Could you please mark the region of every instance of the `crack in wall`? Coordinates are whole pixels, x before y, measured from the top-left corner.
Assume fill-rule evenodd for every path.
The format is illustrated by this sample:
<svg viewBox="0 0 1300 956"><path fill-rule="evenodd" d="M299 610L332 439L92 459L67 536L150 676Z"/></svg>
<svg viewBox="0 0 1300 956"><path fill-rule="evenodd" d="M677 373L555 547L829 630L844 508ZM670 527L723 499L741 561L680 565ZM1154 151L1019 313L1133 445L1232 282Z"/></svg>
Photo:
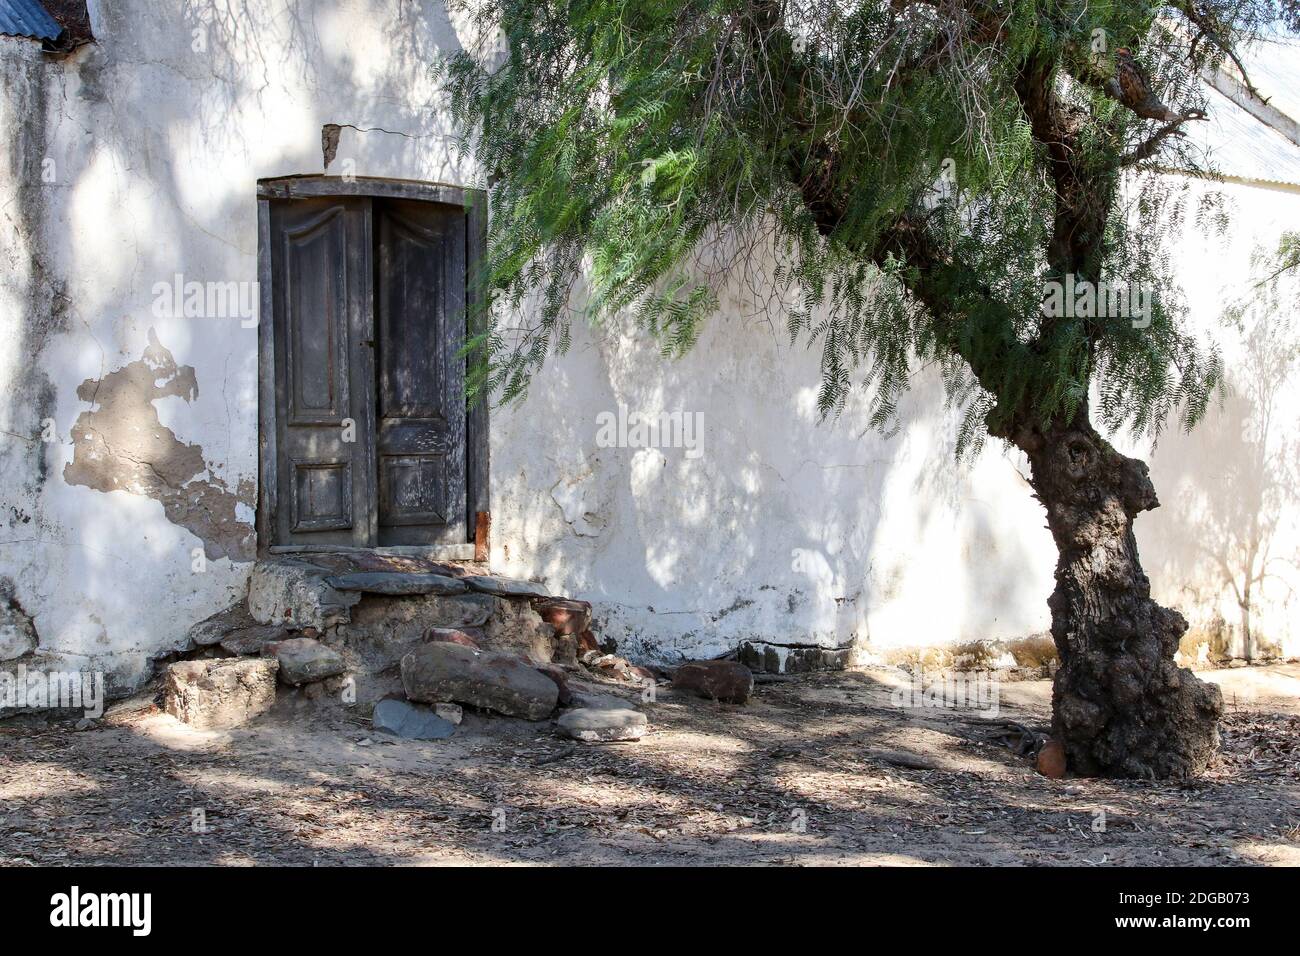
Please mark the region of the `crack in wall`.
<svg viewBox="0 0 1300 956"><path fill-rule="evenodd" d="M122 491L160 501L169 521L192 532L203 541L205 556L212 561L226 556L236 561L250 561L256 555L254 527L236 517L239 503L253 508L255 485L245 477L235 490L210 473L201 445L185 443L161 423L154 402L164 397L180 397L189 404L199 396L194 367L177 365L172 353L161 344L154 329L149 329L149 344L140 358L97 379L87 379L76 389L79 398L95 407L81 413L72 429L73 460L64 467L63 478L69 485L81 485L101 492Z"/></svg>

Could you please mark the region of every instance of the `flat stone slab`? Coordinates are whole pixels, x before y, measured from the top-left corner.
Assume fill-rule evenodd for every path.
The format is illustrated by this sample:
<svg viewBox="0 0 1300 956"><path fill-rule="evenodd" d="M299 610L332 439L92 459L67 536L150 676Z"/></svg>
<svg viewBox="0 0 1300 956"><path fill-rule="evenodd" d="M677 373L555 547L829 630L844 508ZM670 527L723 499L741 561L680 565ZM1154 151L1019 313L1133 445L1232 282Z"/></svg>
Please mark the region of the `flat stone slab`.
<svg viewBox="0 0 1300 956"><path fill-rule="evenodd" d="M517 579L484 575L472 575L459 579L476 591L500 597L535 598L550 597L550 593L542 585Z"/></svg>
<svg viewBox="0 0 1300 956"><path fill-rule="evenodd" d="M584 709L607 709L636 710L636 705L616 695L584 692L586 691L572 691L571 696L571 703L575 708Z"/></svg>
<svg viewBox="0 0 1300 956"><path fill-rule="evenodd" d="M283 683L293 686L314 682L342 674L346 668L345 662L339 653L313 639L299 637L266 645L264 652L279 661L279 677Z"/></svg>
<svg viewBox="0 0 1300 956"><path fill-rule="evenodd" d="M220 643L224 638L239 630L259 624L249 612L246 601L242 601L205 619L192 626L187 635L196 646L209 646Z"/></svg>
<svg viewBox="0 0 1300 956"><path fill-rule="evenodd" d="M428 594L449 595L466 593L470 588L459 579L431 573L415 573L371 571L345 574L327 578L326 583L338 591L371 593L389 595L423 595Z"/></svg>
<svg viewBox="0 0 1300 956"><path fill-rule="evenodd" d="M574 739L586 742L601 742L639 740L647 731L647 721L644 714L635 710L619 708L577 708L566 712L556 720L557 727L566 735Z"/></svg>
<svg viewBox="0 0 1300 956"><path fill-rule="evenodd" d="M557 686L551 679L518 658L476 650L454 643L436 642L422 645L403 657L400 666L402 683L409 700L426 703L455 702L532 720L546 719L554 710L559 696Z"/></svg>
<svg viewBox="0 0 1300 956"><path fill-rule="evenodd" d="M376 704L372 717L374 730L408 739L424 740L445 739L453 735L455 728L453 723L436 714L433 710L396 699L385 699Z"/></svg>
<svg viewBox="0 0 1300 956"><path fill-rule="evenodd" d="M258 625L258 626L239 628L226 635L219 643L223 649L237 656L259 655L267 644L288 639L292 636L292 632L285 628L274 625Z"/></svg>

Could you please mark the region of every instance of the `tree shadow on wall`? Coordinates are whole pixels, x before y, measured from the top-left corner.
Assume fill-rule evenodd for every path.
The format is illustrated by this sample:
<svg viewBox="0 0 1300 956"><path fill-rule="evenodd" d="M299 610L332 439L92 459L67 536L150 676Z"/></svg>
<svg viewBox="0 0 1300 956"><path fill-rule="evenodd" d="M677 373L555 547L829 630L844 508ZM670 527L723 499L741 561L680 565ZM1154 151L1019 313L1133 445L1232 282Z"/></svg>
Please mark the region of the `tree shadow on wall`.
<svg viewBox="0 0 1300 956"><path fill-rule="evenodd" d="M1248 660L1280 656L1282 634L1269 633L1280 616L1261 613L1293 599L1300 571L1296 560L1295 517L1300 508L1300 436L1296 435L1294 409L1300 389L1300 322L1296 322L1295 289L1272 283L1256 288L1257 294L1229 309L1224 316L1241 342L1241 355L1230 364L1224 400L1193 433L1167 437L1156 459L1157 484L1176 489L1168 509L1170 521L1161 528L1162 576L1183 583L1185 595L1201 606L1227 597L1237 620L1217 619L1186 637L1184 652L1215 658L1242 657Z"/></svg>

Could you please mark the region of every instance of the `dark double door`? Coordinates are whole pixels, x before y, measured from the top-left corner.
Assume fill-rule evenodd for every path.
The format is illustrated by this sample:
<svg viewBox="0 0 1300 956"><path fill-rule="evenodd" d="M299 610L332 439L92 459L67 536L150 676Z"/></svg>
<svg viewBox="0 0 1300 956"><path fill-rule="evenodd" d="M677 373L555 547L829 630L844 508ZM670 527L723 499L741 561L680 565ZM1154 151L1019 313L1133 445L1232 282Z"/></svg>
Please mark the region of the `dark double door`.
<svg viewBox="0 0 1300 956"><path fill-rule="evenodd" d="M276 545L376 546L457 544L467 541L465 364L461 352L465 334L467 215L462 207L400 199L329 197L271 202L269 216L274 343L276 500L272 530Z"/></svg>

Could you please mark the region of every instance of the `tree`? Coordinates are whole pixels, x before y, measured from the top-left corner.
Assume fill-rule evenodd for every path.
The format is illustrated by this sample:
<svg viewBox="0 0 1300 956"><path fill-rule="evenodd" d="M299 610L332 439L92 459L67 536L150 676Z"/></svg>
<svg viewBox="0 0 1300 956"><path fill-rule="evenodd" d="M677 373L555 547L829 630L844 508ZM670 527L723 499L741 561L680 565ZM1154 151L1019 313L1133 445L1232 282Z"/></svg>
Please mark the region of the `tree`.
<svg viewBox="0 0 1300 956"><path fill-rule="evenodd" d="M1024 452L1060 554L1049 609L1061 666L1055 678L1053 730L1077 773L1180 778L1203 770L1217 746L1221 696L1172 659L1187 622L1152 600L1136 547L1134 519L1159 503L1144 463L1118 453L1096 427L1156 433L1170 419L1189 427L1202 415L1220 379L1219 360L1178 327L1180 303L1167 268L1169 224L1181 216L1181 191L1150 166L1194 163L1183 129L1206 115L1199 77L1278 16L1273 4L1259 0L1185 0L1163 7L1124 0L634 0L489 0L462 10L499 55L458 54L443 66L454 115L488 174L491 206L486 307L524 318L484 327L474 389L509 400L519 396L549 353L567 347L572 322L628 311L674 355L687 350L718 303L713 291L725 271L776 266L762 279L796 298L785 317L791 334L821 347L820 409L834 415L854 387L868 390L873 424L886 427L917 368L940 365L952 400L967 410L959 446L973 446L985 433Z"/></svg>

